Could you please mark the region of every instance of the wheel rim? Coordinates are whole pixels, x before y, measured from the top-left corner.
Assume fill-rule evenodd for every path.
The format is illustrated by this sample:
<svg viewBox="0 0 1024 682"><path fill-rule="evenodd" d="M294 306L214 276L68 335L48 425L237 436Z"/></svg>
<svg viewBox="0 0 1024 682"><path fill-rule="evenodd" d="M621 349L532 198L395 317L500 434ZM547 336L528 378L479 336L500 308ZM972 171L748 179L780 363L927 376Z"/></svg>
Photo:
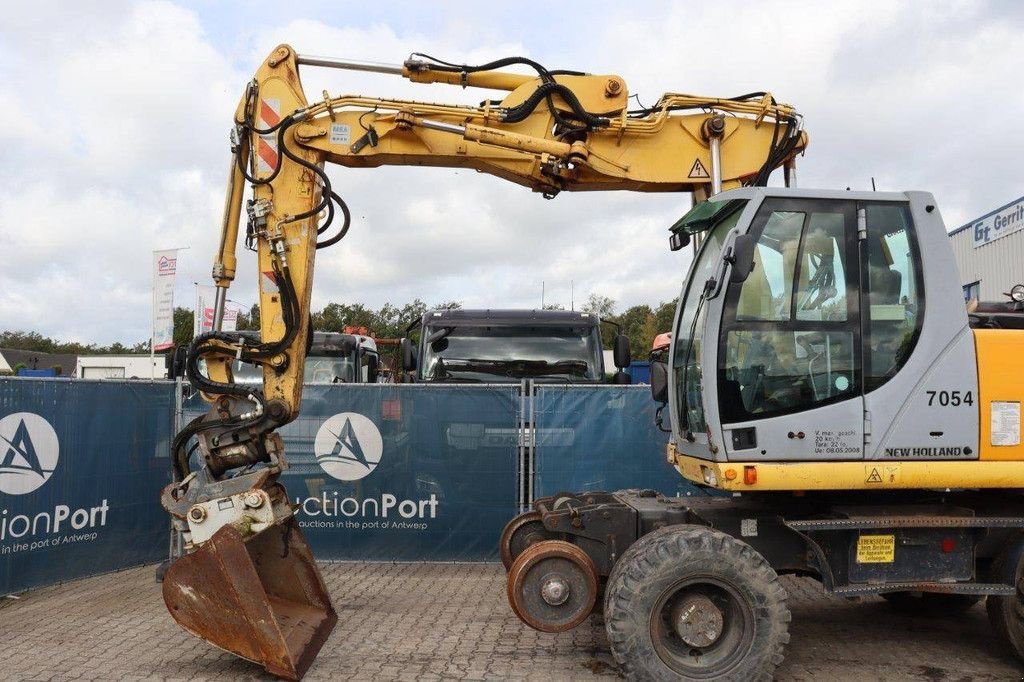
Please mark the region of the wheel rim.
<svg viewBox="0 0 1024 682"><path fill-rule="evenodd" d="M549 540L532 545L515 560L508 574L507 594L510 605L517 616L527 625L542 632L556 633L572 629L584 621L592 611L596 600L598 583L596 570L591 559L583 550L569 542L558 540Z"/></svg>
<svg viewBox="0 0 1024 682"><path fill-rule="evenodd" d="M678 581L662 592L651 614L650 633L655 650L665 664L680 675L698 679L716 677L727 672L747 655L753 645L755 616L753 610L735 585L712 576L694 576Z"/></svg>
<svg viewBox="0 0 1024 682"><path fill-rule="evenodd" d="M535 511L531 511L520 515L511 520L503 530L499 542L499 551L502 562L506 570L510 568L516 558L526 549L532 545L551 538L551 534L544 527L541 514Z"/></svg>

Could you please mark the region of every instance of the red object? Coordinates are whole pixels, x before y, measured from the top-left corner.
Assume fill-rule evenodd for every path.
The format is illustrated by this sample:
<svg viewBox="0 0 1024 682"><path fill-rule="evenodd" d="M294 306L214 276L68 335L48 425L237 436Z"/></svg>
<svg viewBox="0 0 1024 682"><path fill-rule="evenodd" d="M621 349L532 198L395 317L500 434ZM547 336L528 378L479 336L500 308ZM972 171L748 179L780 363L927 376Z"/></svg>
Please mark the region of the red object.
<svg viewBox="0 0 1024 682"><path fill-rule="evenodd" d="M950 538L944 538L941 543L942 553L952 553L956 548L956 544L954 539Z"/></svg>
<svg viewBox="0 0 1024 682"><path fill-rule="evenodd" d="M383 400L381 405L382 419L386 421L401 421L401 403L400 399Z"/></svg>
<svg viewBox="0 0 1024 682"><path fill-rule="evenodd" d="M757 480L757 472L756 467L752 466L744 466L744 483L748 485L752 485L756 484Z"/></svg>

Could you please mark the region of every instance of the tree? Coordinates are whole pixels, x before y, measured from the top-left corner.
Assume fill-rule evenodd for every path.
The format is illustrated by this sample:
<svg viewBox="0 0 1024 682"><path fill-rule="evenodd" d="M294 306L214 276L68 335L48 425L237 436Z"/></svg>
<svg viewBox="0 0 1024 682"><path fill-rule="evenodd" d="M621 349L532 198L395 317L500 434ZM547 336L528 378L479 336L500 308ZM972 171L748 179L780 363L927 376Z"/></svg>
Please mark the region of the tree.
<svg viewBox="0 0 1024 682"><path fill-rule="evenodd" d="M186 345L190 343L194 334L194 319L192 309L181 307L175 307L173 314L174 329L173 340L175 345Z"/></svg>
<svg viewBox="0 0 1024 682"><path fill-rule="evenodd" d="M631 348L639 358L645 349L649 349L653 337L648 338L646 332L647 321L654 316L650 306L645 304L632 306L617 318L621 326L621 332L629 338Z"/></svg>
<svg viewBox="0 0 1024 682"><path fill-rule="evenodd" d="M611 298L597 294L592 293L588 298L587 302L583 305L582 310L592 314L596 314L602 319L608 318L614 315L616 305L616 301Z"/></svg>
<svg viewBox="0 0 1024 682"><path fill-rule="evenodd" d="M260 326L260 308L258 303L252 305L248 312L243 311L239 311L236 325L236 329L240 331L253 330L258 330Z"/></svg>

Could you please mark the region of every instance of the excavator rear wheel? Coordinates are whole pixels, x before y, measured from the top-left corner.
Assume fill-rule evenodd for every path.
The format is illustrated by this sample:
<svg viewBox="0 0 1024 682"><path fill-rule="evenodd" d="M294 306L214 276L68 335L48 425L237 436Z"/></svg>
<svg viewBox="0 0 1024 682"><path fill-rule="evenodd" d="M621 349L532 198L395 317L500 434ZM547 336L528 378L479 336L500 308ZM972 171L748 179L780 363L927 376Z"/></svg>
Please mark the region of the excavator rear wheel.
<svg viewBox="0 0 1024 682"><path fill-rule="evenodd" d="M532 545L515 560L507 575L507 595L512 610L524 623L537 630L550 633L564 632L579 625L592 613L598 592L598 576L593 562L586 552L572 543L560 540L549 540Z"/></svg>
<svg viewBox="0 0 1024 682"><path fill-rule="evenodd" d="M752 547L719 531L700 526L668 526L644 537L627 551L616 566L607 589L605 623L612 652L627 680L771 680L776 667L782 662L784 647L789 640L788 626L791 616L786 604L787 596L771 566Z"/></svg>
<svg viewBox="0 0 1024 682"><path fill-rule="evenodd" d="M992 563L991 573L993 581L1003 581L1016 586L1017 590L1014 596L1003 596L991 595L987 597L986 604L988 615L997 636L1015 656L1024 661L1024 535L1016 535L1005 547Z"/></svg>
<svg viewBox="0 0 1024 682"><path fill-rule="evenodd" d="M530 511L514 518L508 522L502 532L499 541L499 550L501 559L506 571L510 569L516 558L526 549L532 545L545 540L558 539L556 535L547 530L543 524L540 512Z"/></svg>

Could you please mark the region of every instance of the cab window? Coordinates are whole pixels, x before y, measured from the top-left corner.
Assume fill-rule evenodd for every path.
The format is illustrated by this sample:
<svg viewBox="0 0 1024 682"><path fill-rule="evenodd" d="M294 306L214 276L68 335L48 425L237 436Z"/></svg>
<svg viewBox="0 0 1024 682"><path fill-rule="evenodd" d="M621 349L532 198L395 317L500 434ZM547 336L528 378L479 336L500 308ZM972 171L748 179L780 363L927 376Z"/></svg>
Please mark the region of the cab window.
<svg viewBox="0 0 1024 682"><path fill-rule="evenodd" d="M924 305L923 284L919 270L915 263L920 262L908 206L900 204L869 204L866 209L867 232L866 259L866 281L868 312L866 324L866 364L865 391L872 391L887 382L900 369L912 352L919 336Z"/></svg>
<svg viewBox="0 0 1024 682"><path fill-rule="evenodd" d="M857 271L855 205L846 201L766 200L750 229L758 237L753 270L743 283L732 283L727 290L719 362L720 409L725 423L740 422L807 409L857 395L860 389Z"/></svg>

